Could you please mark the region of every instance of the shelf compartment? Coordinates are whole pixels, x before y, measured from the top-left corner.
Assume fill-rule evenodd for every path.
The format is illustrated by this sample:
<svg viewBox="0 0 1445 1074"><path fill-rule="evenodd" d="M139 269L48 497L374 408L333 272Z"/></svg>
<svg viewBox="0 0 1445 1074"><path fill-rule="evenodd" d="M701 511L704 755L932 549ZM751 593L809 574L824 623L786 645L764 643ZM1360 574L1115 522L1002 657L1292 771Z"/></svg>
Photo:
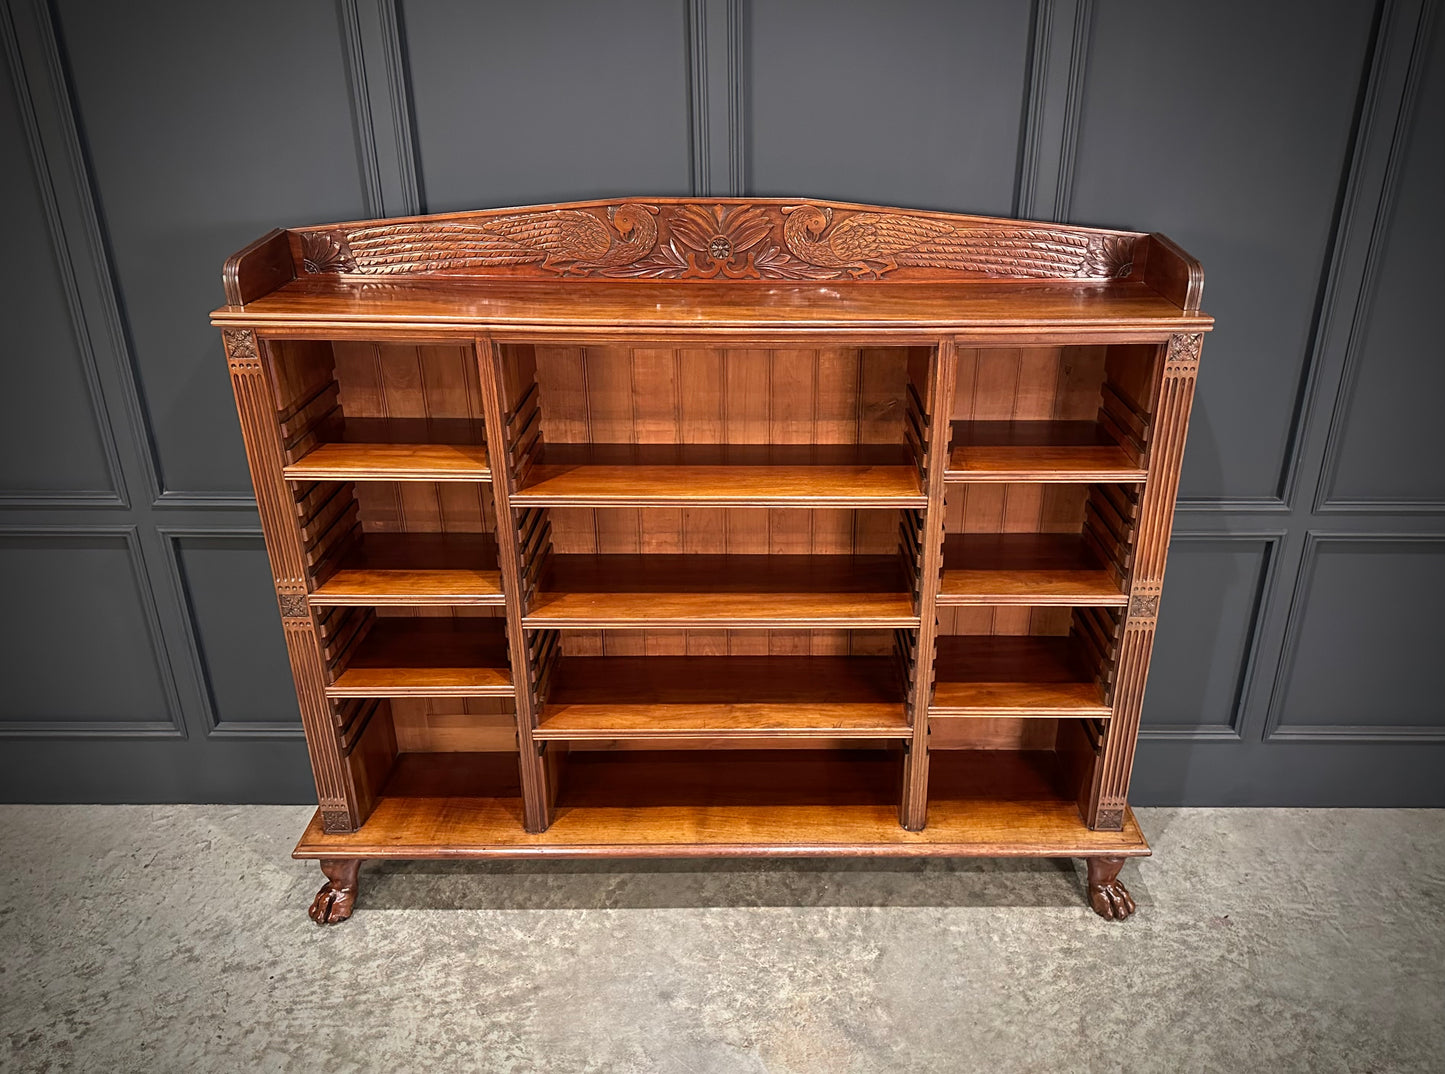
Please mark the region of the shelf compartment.
<svg viewBox="0 0 1445 1074"><path fill-rule="evenodd" d="M1060 605L1093 606L1125 605L1129 599L1117 574L1106 566L1082 537L1066 534L1021 533L1017 534L949 534L945 540L942 582L937 601L938 605Z"/></svg>
<svg viewBox="0 0 1445 1074"><path fill-rule="evenodd" d="M329 697L514 697L503 623L500 619L378 617L327 691Z"/></svg>
<svg viewBox="0 0 1445 1074"><path fill-rule="evenodd" d="M1091 421L956 421L952 423L952 438L948 465L944 475L947 482L1097 482L1135 483L1145 481L1148 473L1134 447L1121 445L1102 425Z"/></svg>
<svg viewBox="0 0 1445 1074"><path fill-rule="evenodd" d="M926 507L916 463L901 445L596 445L547 443L510 500L520 506L602 507L693 506L736 507Z"/></svg>
<svg viewBox="0 0 1445 1074"><path fill-rule="evenodd" d="M552 556L523 622L529 628L573 629L693 627L738 628L823 628L916 627L920 624L910 587L897 556L797 555L559 555Z"/></svg>
<svg viewBox="0 0 1445 1074"><path fill-rule="evenodd" d="M553 824L543 833L525 833L516 791L497 789L506 774L497 757L470 764L468 754L402 754L370 819L355 833L324 833L317 813L294 852L299 858L500 858L855 855L860 856L1035 856L1144 855L1150 852L1130 811L1120 832L1091 831L1082 823L1076 802L1063 793L1058 756L1046 751L944 751L931 760L929 823L922 832L909 832L898 824L899 751L763 751L573 752L565 767Z"/></svg>
<svg viewBox="0 0 1445 1074"><path fill-rule="evenodd" d="M896 662L890 657L647 657L562 657L554 674L534 737L539 739L584 740L640 739L905 738L911 735Z"/></svg>
<svg viewBox="0 0 1445 1074"><path fill-rule="evenodd" d="M364 535L344 554L338 566L310 596L312 605L411 606L438 605L504 605L494 538L476 533L374 533Z"/></svg>
<svg viewBox="0 0 1445 1074"><path fill-rule="evenodd" d="M491 475L481 422L464 419L359 418L344 420L333 435L311 447L303 456L283 468L287 480L427 481L491 481Z"/></svg>
<svg viewBox="0 0 1445 1074"><path fill-rule="evenodd" d="M1106 719L1112 714L1100 685L1093 677L1086 659L1071 636L1018 636L974 635L939 637L933 698L928 718L971 717L1080 717Z"/></svg>

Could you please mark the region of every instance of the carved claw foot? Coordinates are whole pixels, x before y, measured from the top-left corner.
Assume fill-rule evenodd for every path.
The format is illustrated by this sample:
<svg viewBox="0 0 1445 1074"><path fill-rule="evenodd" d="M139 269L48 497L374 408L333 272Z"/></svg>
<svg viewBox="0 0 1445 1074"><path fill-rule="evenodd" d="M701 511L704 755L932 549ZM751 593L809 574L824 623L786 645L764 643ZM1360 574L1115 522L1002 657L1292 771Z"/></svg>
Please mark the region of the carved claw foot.
<svg viewBox="0 0 1445 1074"><path fill-rule="evenodd" d="M1088 879L1087 888L1090 905L1096 913L1107 919L1122 920L1133 914L1136 908L1135 902L1124 885L1116 878L1124 863L1124 858L1092 857L1087 860Z"/></svg>
<svg viewBox="0 0 1445 1074"><path fill-rule="evenodd" d="M358 891L359 860L321 860L318 865L329 880L318 892L309 909L309 917L319 925L334 924L347 920L353 912Z"/></svg>

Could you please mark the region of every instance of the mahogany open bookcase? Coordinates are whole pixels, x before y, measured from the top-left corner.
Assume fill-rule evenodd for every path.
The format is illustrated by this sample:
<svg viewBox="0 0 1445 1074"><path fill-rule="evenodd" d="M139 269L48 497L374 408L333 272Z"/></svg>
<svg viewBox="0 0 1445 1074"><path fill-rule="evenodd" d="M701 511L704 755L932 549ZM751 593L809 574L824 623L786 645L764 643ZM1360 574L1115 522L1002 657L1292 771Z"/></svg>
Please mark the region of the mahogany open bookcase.
<svg viewBox="0 0 1445 1074"><path fill-rule="evenodd" d="M1116 876L1126 858L1149 852L1126 800L1202 333L1200 266L1163 236L801 200L633 199L277 230L227 261L221 327L321 805L294 853L320 862L327 879L310 911L319 923L350 916L363 859L719 855L1037 855L1087 858L1089 902L1103 916L1126 917L1135 906Z"/></svg>

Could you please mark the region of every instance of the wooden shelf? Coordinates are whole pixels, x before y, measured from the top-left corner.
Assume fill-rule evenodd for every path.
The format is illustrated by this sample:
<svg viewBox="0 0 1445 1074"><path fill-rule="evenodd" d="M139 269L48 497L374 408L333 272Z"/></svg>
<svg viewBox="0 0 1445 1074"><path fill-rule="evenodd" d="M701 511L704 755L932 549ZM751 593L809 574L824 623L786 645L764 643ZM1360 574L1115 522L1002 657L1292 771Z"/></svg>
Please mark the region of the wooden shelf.
<svg viewBox="0 0 1445 1074"><path fill-rule="evenodd" d="M521 506L619 507L623 506L926 507L916 465L903 448L886 445L622 445L548 444L510 501Z"/></svg>
<svg viewBox="0 0 1445 1074"><path fill-rule="evenodd" d="M937 600L938 605L1030 605L1121 606L1129 601L1120 581L1078 536L1062 534L951 534L945 539L943 576Z"/></svg>
<svg viewBox="0 0 1445 1074"><path fill-rule="evenodd" d="M783 751L643 751L572 753L564 771L552 826L538 834L524 832L513 755L403 754L370 819L354 834L324 833L318 811L294 852L298 858L455 858L859 855L1042 856L1145 855L1149 850L1130 811L1120 832L1092 831L1081 820L1076 802L1061 793L1056 755L1029 751L938 751L931 761L929 824L922 832L909 832L897 824L900 752L787 750Z"/></svg>
<svg viewBox="0 0 1445 1074"><path fill-rule="evenodd" d="M415 481L491 481L491 476L481 423L467 420L387 419L348 419L339 428L338 438L317 445L297 461L284 467L283 474L288 480Z"/></svg>
<svg viewBox="0 0 1445 1074"><path fill-rule="evenodd" d="M935 671L935 689L928 717L1073 717L1108 718L1112 712L1073 639L1066 636L940 636Z"/></svg>
<svg viewBox="0 0 1445 1074"><path fill-rule="evenodd" d="M905 738L911 735L896 663L889 657L655 657L562 657L553 677L534 738L571 740L610 739Z"/></svg>
<svg viewBox="0 0 1445 1074"><path fill-rule="evenodd" d="M372 533L362 537L310 597L311 605L413 606L434 605L504 605L495 539L482 534L406 533Z"/></svg>
<svg viewBox="0 0 1445 1074"><path fill-rule="evenodd" d="M842 628L917 627L920 620L897 556L555 555L522 622L529 628L579 629L663 627L772 628Z"/></svg>
<svg viewBox="0 0 1445 1074"><path fill-rule="evenodd" d="M945 478L946 482L1111 482L1134 483L1146 480L1147 472L1133 447L1121 446L1100 424L1084 421L953 421L951 447Z"/></svg>
<svg viewBox="0 0 1445 1074"><path fill-rule="evenodd" d="M325 690L329 697L514 697L503 623L501 619L379 617L345 668Z"/></svg>

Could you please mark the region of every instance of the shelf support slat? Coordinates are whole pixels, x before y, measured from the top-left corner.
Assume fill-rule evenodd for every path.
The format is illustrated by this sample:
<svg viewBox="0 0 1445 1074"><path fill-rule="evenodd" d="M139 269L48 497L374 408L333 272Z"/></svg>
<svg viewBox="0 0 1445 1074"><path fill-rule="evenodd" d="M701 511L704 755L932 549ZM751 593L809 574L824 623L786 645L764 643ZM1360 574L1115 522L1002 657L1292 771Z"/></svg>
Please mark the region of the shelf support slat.
<svg viewBox="0 0 1445 1074"><path fill-rule="evenodd" d="M515 490L515 461L511 453L507 419L508 405L504 360L499 345L489 339L477 339L476 348L483 411L492 476L499 570L506 602L506 631L514 688L524 825L528 832L544 832L551 822L551 802L544 759L533 737L536 711L534 680L536 669L532 668L523 623L523 573L517 517L510 498Z"/></svg>
<svg viewBox="0 0 1445 1074"><path fill-rule="evenodd" d="M923 474L927 504L923 517L921 566L918 584L920 621L909 701L913 730L905 763L900 818L902 826L911 831L923 830L927 821L928 785L928 712L933 690L938 620L937 599L942 576L945 517L944 492L951 436L950 418L955 387L956 347L952 340L945 340L929 352L925 394L927 412L923 415L927 440L923 462Z"/></svg>

